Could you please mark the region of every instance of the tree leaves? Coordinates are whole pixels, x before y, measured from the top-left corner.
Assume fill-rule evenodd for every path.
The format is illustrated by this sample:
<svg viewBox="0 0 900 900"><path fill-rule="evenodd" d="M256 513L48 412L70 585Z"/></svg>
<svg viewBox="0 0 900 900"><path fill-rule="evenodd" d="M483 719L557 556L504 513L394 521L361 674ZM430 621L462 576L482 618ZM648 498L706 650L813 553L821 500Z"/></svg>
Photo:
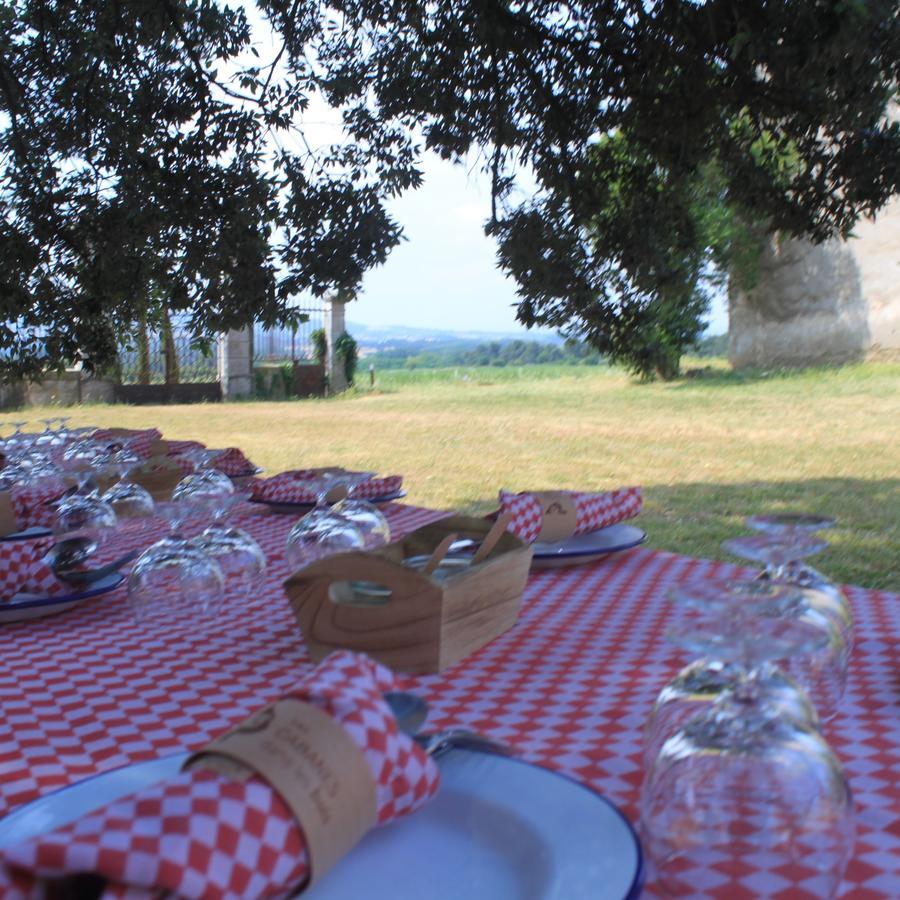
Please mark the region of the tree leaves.
<svg viewBox="0 0 900 900"><path fill-rule="evenodd" d="M0 7L0 311L14 327L0 330L0 369L32 374L67 361L104 365L154 292L187 317L198 342L255 318L268 325L290 322L290 298L302 291L353 290L402 238L384 201L421 183L418 161L423 145L450 160L477 154L493 185L488 231L498 239L498 262L519 283L519 320L561 328L647 375L677 372L677 355L696 335L709 294L711 265L752 268L753 238L763 228L821 239L848 231L900 189L900 128L884 119L900 78L900 14L894 0L803 0L780 6L754 0L691 2L503 0L259 0L252 8L208 0L24 0ZM313 101L330 104L343 121L344 140L319 147L306 123ZM516 189L521 170L538 185L531 197ZM270 26L274 42L259 40Z"/></svg>

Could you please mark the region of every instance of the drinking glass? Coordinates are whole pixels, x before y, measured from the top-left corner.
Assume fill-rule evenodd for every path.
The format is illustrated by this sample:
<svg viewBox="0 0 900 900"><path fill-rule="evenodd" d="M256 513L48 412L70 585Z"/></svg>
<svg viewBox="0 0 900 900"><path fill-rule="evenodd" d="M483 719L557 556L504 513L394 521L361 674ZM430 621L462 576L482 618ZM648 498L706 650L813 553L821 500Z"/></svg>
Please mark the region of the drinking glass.
<svg viewBox="0 0 900 900"><path fill-rule="evenodd" d="M808 695L820 720L826 721L835 715L846 685L848 656L838 622L831 615L832 610L827 606L823 607L818 596L797 586L766 581L733 579L722 581L697 581L677 586L668 594L669 598L695 610L720 613L736 605L752 610L754 614L788 621L800 620L823 633L823 642L808 652L794 652L780 662L781 669L797 682ZM783 679L780 673L774 677L780 683Z"/></svg>
<svg viewBox="0 0 900 900"><path fill-rule="evenodd" d="M95 541L99 546L117 525L116 513L110 505L96 496L74 494L62 498L56 505L56 513L53 529L54 533L61 536L70 536L83 535Z"/></svg>
<svg viewBox="0 0 900 900"><path fill-rule="evenodd" d="M141 464L141 459L134 453L126 448L113 454L109 461L109 468L118 477L118 481L104 493L102 499L111 505L120 518L148 518L154 515L155 504L152 495L142 486L129 480L130 473Z"/></svg>
<svg viewBox="0 0 900 900"><path fill-rule="evenodd" d="M737 556L765 564L764 570L759 576L761 580L792 584L817 593L817 602L821 610L832 618L840 628L847 655L847 663L854 641L853 613L847 598L837 586L829 583L821 574L800 561L828 547L827 542L814 536L809 525L802 528L796 525L779 528L772 523L781 517L750 517L748 524L759 529L764 526L767 533L737 537L723 542L723 548ZM834 521L819 517L795 516L790 521L800 519L814 523L830 523Z"/></svg>
<svg viewBox="0 0 900 900"><path fill-rule="evenodd" d="M49 449L60 445L59 435L54 427L58 417L54 416L39 420L45 424L44 430L38 435L35 441L36 446L45 449Z"/></svg>
<svg viewBox="0 0 900 900"><path fill-rule="evenodd" d="M390 527L386 517L373 503L348 497L334 504L333 511L354 524L359 530L363 537L365 549L372 549L389 543L391 538Z"/></svg>
<svg viewBox="0 0 900 900"><path fill-rule="evenodd" d="M218 562L181 535L181 528L193 510L188 502L176 501L158 505L158 510L169 523L170 533L152 545L139 556L128 578L128 599L133 613L138 623L161 621L191 626L209 621L219 612L223 597L224 575Z"/></svg>
<svg viewBox="0 0 900 900"><path fill-rule="evenodd" d="M784 619L756 615L750 609L734 606L669 633L680 646L734 663L743 674L710 705L689 720L663 743L647 774L641 796L641 825L645 845L661 888L671 896L694 896L703 889L704 871L740 871L763 861L767 872L782 868L803 879L803 888L811 897L835 897L852 850L855 831L851 791L838 761L820 733L808 723L784 714L780 704L772 702L764 683L755 677L765 663L796 653L810 653L827 639L820 629L802 619Z"/></svg>
<svg viewBox="0 0 900 900"><path fill-rule="evenodd" d="M360 530L353 522L329 510L327 516L318 510L314 510L299 520L288 535L286 553L291 571L296 571L315 560L337 553L363 549L365 545L364 537Z"/></svg>
<svg viewBox="0 0 900 900"><path fill-rule="evenodd" d="M648 767L666 740L689 719L706 708L745 676L741 666L716 656L705 656L685 667L661 691L655 702L644 731L644 762ZM795 603L796 589L764 582L731 580L727 581L696 581L674 586L665 597L681 607L704 613L722 615L731 605L740 603L743 612L755 611L759 615L779 615L787 604ZM779 706L783 715L790 716L817 729L819 717L807 693L795 679L773 663L766 662L753 673L757 684L764 688L770 703ZM825 629L826 639L831 640L831 632ZM820 627L821 622L813 620Z"/></svg>
<svg viewBox="0 0 900 900"><path fill-rule="evenodd" d="M211 468L202 468L184 477L175 487L172 494L173 501L188 501L192 506L202 509L215 516L220 515L230 502L235 490L233 482L223 473Z"/></svg>
<svg viewBox="0 0 900 900"><path fill-rule="evenodd" d="M92 477L106 468L111 456L111 452L105 443L88 438L83 438L73 442L63 451L60 461L61 468L76 478L77 482L77 490L79 494L97 493L97 487Z"/></svg>
<svg viewBox="0 0 900 900"><path fill-rule="evenodd" d="M796 584L807 589L819 591L839 607L839 613L843 620L842 632L849 654L854 646L854 626L852 609L844 592L824 575L806 562L794 558L779 566L767 563L761 578ZM836 523L835 518L811 514L773 514L752 516L745 520L747 525L756 530L779 537L789 545L799 542L805 535L833 527Z"/></svg>
<svg viewBox="0 0 900 900"><path fill-rule="evenodd" d="M255 595L250 592L260 584L265 574L267 563L265 554L257 541L245 530L227 522L228 514L235 505L248 499L250 494L233 494L213 523L192 540L194 545L219 563L225 578L225 592L227 596L241 596L248 606Z"/></svg>
<svg viewBox="0 0 900 900"><path fill-rule="evenodd" d="M159 620L177 621L188 626L214 617L222 604L224 576L218 562L188 542L179 547L165 538L145 550L137 560L128 578L128 597L130 606L138 622L153 622Z"/></svg>
<svg viewBox="0 0 900 900"><path fill-rule="evenodd" d="M733 689L744 676L744 669L734 663L703 656L683 668L661 691L654 704L644 730L644 766L649 769L664 743L690 719L707 709L726 692ZM766 692L768 703L780 711L781 716L792 718L814 729L819 729L819 718L807 694L793 678L772 662L765 662L758 667L754 677Z"/></svg>

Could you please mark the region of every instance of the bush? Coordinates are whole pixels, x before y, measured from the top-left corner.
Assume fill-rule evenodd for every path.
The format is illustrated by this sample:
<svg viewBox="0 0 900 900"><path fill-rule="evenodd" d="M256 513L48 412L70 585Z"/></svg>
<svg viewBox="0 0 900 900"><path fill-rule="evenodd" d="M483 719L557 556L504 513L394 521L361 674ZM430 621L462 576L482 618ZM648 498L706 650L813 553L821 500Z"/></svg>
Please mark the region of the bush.
<svg viewBox="0 0 900 900"><path fill-rule="evenodd" d="M358 361L358 348L357 343L348 332L343 332L335 343L335 353L342 362L347 383L352 386L354 382L354 377Z"/></svg>
<svg viewBox="0 0 900 900"><path fill-rule="evenodd" d="M327 337L324 329L318 328L311 333L310 337L314 350L315 359L319 364L325 366L327 359Z"/></svg>

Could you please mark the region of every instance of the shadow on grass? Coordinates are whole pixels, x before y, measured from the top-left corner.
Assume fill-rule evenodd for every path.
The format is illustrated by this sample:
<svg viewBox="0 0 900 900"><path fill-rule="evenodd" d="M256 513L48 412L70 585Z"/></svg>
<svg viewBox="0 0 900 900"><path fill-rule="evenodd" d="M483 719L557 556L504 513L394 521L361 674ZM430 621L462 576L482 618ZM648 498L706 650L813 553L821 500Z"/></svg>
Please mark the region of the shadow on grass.
<svg viewBox="0 0 900 900"><path fill-rule="evenodd" d="M843 370L860 367L859 361L851 361L841 364L825 364L817 366L757 368L736 370L727 369L714 366L695 366L685 369L675 389L694 388L699 386L724 388L745 386L764 382L789 381L799 378L813 378L834 375Z"/></svg>
<svg viewBox="0 0 900 900"><path fill-rule="evenodd" d="M823 478L804 481L765 482L759 481L732 484L692 483L669 485L643 485L645 506L636 523L647 531L649 546L691 556L740 562L720 548L722 541L750 531L743 522L747 515L786 512L808 512L831 516L837 520L836 526L821 534L831 544L812 564L837 582L900 592L900 574L896 562L900 555L900 479L868 480L849 478ZM479 515L497 507L496 498L473 499L459 497L453 506L464 512Z"/></svg>

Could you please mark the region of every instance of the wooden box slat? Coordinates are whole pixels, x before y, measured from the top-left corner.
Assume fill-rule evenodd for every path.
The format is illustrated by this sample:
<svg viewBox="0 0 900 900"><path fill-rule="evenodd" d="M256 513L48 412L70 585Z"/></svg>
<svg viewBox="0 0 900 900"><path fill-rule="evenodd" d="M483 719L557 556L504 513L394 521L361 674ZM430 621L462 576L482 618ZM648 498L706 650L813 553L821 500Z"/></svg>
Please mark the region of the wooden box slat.
<svg viewBox="0 0 900 900"><path fill-rule="evenodd" d="M431 553L446 535L454 533L461 538L483 539L492 525L488 520L453 515L409 534L406 538L374 551L339 554L314 562L289 578L284 587L310 654L316 662L337 648L364 652L393 669L413 673L435 673L450 667L515 625L532 558L532 548L507 532L484 561L443 579L434 579L402 564L402 559ZM387 587L392 595L381 605L360 605L332 600L340 585L350 581L366 581Z"/></svg>

